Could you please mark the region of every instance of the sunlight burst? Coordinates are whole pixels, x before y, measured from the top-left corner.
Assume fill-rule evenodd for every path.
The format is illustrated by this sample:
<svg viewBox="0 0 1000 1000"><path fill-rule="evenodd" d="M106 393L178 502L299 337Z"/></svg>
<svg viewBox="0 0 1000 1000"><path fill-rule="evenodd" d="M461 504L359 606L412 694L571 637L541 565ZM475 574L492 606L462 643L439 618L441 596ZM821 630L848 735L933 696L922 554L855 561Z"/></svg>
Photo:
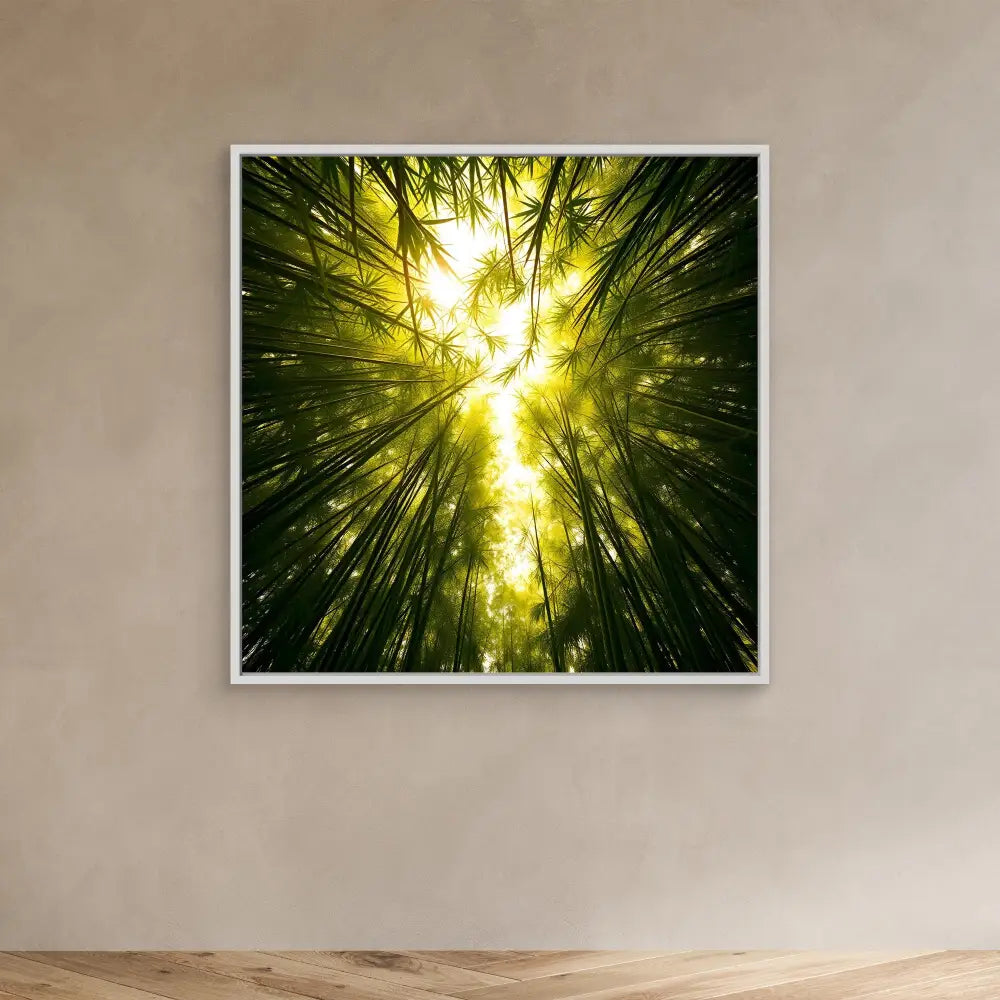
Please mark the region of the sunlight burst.
<svg viewBox="0 0 1000 1000"><path fill-rule="evenodd" d="M427 269L425 280L428 293L436 307L460 324L460 344L467 357L480 365L481 373L463 393L463 409L480 402L488 407L489 421L496 447L490 466L491 484L496 500L496 522L501 533L496 570L486 582L490 613L497 613L494 598L502 593L505 585L521 593L535 590L535 560L528 533L533 503L542 479L538 469L524 461L519 429L523 396L545 377L547 358L544 342L536 344L530 357L526 357L531 309L527 295L497 307L494 320L485 327L490 341L476 334L468 303L477 267L488 253L504 254L503 229L497 222L474 229L468 224L449 223L436 233L451 264L452 274L436 264Z"/></svg>

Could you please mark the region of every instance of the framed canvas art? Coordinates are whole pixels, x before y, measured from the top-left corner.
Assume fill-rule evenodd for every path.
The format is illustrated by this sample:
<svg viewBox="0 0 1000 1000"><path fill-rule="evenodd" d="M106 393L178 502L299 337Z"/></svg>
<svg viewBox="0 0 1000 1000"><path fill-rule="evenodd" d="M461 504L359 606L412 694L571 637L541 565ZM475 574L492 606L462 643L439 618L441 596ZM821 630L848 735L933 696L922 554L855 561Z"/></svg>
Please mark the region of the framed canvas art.
<svg viewBox="0 0 1000 1000"><path fill-rule="evenodd" d="M232 680L241 683L419 682L424 683L766 683L768 679L768 149L755 146L556 147L236 146L232 148L232 497Z"/></svg>

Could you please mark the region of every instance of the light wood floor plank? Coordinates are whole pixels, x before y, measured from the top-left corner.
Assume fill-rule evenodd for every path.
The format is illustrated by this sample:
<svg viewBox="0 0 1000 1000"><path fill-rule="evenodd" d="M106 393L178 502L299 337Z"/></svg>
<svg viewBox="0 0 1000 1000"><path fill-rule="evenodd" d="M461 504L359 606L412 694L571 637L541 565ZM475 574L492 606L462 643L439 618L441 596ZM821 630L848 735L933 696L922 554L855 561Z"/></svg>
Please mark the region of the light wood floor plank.
<svg viewBox="0 0 1000 1000"><path fill-rule="evenodd" d="M1000 980L1000 953L970 952L942 952L881 964L875 970L871 967L817 977L794 983L732 994L727 1000L870 1000L876 1000L886 990L919 987L947 978L971 972L981 972L991 969ZM998 983L998 998L1000 998L1000 983Z"/></svg>
<svg viewBox="0 0 1000 1000"><path fill-rule="evenodd" d="M289 1000L288 993L275 988L241 981L225 976L184 967L153 953L125 952L48 952L31 954L52 966L158 994L176 1000ZM345 1000L343 989L336 995Z"/></svg>
<svg viewBox="0 0 1000 1000"><path fill-rule="evenodd" d="M341 972L350 973L390 983L446 993L503 984L514 981L512 977L507 977L480 970L466 969L438 962L409 953L377 951L283 951L267 953Z"/></svg>
<svg viewBox="0 0 1000 1000"><path fill-rule="evenodd" d="M565 952L554 952L514 950L499 950L495 951L479 950L407 950L406 953L444 964L451 965L465 969L481 969L489 965L513 958L534 956L544 954L565 954Z"/></svg>
<svg viewBox="0 0 1000 1000"><path fill-rule="evenodd" d="M10 995L27 1000L162 1000L159 995L65 970L15 954L0 953L0 996Z"/></svg>
<svg viewBox="0 0 1000 1000"><path fill-rule="evenodd" d="M624 964L646 959L663 957L666 953L662 951L581 951L542 953L532 956L512 958L484 966L483 971L517 980L527 980L570 973L586 971Z"/></svg>
<svg viewBox="0 0 1000 1000"><path fill-rule="evenodd" d="M891 989L870 994L871 1000L996 1000L1000 995L1000 975L995 968L943 979L920 986L910 986Z"/></svg>
<svg viewBox="0 0 1000 1000"><path fill-rule="evenodd" d="M892 960L896 955L880 957L870 954L825 956L792 953L760 961L753 961L731 968L633 985L619 986L596 992L577 993L565 996L565 1000L578 1000L584 996L589 1000L655 1000L713 1000L735 993L809 978L834 972L875 965Z"/></svg>
<svg viewBox="0 0 1000 1000"><path fill-rule="evenodd" d="M714 972L742 965L785 956L787 952L698 951L694 952L680 952L622 964L608 968L521 982L504 987L495 987L460 994L469 1000L558 1000L631 985L640 986L644 984L705 972Z"/></svg>
<svg viewBox="0 0 1000 1000"><path fill-rule="evenodd" d="M185 967L238 980L245 984L282 990L315 1000L428 1000L447 995L441 991L430 992L410 986L375 979L291 959L276 953L218 952L181 952L161 953L162 957Z"/></svg>

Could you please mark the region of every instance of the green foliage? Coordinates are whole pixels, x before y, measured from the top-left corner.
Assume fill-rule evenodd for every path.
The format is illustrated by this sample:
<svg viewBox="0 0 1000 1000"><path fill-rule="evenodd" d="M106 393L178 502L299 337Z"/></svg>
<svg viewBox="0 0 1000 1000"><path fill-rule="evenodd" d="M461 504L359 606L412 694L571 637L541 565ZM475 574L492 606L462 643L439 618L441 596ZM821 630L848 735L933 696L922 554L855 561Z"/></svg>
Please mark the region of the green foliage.
<svg viewBox="0 0 1000 1000"><path fill-rule="evenodd" d="M242 176L243 670L248 671L755 671L757 629L757 176L754 158L399 157L245 157Z"/></svg>

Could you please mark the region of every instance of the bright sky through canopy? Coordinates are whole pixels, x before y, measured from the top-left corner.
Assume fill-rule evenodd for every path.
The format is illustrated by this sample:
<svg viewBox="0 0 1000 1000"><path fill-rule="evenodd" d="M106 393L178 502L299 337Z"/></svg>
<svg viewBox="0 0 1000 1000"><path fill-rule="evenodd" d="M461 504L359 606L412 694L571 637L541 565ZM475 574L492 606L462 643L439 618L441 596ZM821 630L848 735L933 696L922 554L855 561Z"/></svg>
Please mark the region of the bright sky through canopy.
<svg viewBox="0 0 1000 1000"><path fill-rule="evenodd" d="M484 330L491 342L478 333L467 304L475 274L489 253L505 254L502 223L498 217L499 205L492 205L493 215L475 227L466 222L452 221L437 227L436 234L450 265L450 272L436 263L427 269L425 280L427 295L442 318L456 323L461 346L466 355L478 361L482 372L465 392L466 405L476 402L487 406L495 444L494 457L489 467L496 503L496 520L502 532L497 570L484 580L489 599L488 612L498 614L496 599L501 582L537 598L533 572L536 565L528 530L534 502L536 518L542 515L543 501L539 493L540 470L524 462L518 427L523 394L531 385L537 386L547 375L544 339L525 360L531 309L527 291L513 302L500 306ZM548 291L543 298L543 306L552 298ZM566 283L568 290L579 281ZM513 367L514 374L503 377Z"/></svg>

